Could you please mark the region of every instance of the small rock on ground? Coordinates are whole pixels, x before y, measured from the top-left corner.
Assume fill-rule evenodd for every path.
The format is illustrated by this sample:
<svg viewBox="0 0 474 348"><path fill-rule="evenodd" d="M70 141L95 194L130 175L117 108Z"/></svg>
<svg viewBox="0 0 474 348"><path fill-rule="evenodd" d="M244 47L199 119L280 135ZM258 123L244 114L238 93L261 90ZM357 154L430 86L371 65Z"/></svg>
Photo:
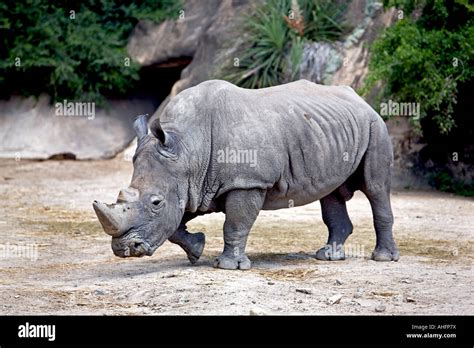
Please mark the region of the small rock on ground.
<svg viewBox="0 0 474 348"><path fill-rule="evenodd" d="M296 289L296 293L297 292L305 294L310 295L313 293L309 290L307 289Z"/></svg>
<svg viewBox="0 0 474 348"><path fill-rule="evenodd" d="M382 313L380 312L385 312L386 308L386 306L384 305L379 305L375 307L375 312Z"/></svg>
<svg viewBox="0 0 474 348"><path fill-rule="evenodd" d="M342 295L338 294L337 295L331 296L328 300L328 304L332 305L337 304L341 301L342 297Z"/></svg>

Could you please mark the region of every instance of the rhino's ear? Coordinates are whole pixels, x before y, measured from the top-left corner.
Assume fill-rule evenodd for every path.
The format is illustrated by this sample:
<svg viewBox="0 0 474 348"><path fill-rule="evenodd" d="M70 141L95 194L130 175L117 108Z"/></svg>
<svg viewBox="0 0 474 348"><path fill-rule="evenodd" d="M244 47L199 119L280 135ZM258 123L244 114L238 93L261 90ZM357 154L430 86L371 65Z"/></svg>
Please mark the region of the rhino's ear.
<svg viewBox="0 0 474 348"><path fill-rule="evenodd" d="M145 136L148 134L148 125L147 127L148 114L144 114L146 115L141 115L137 116L134 122L133 126L136 132L138 140L140 140Z"/></svg>
<svg viewBox="0 0 474 348"><path fill-rule="evenodd" d="M165 133L162 128L158 117L151 123L150 127L151 133L163 144L164 144L166 140Z"/></svg>
<svg viewBox="0 0 474 348"><path fill-rule="evenodd" d="M176 140L174 135L164 131L161 126L159 118L157 118L151 123L150 127L151 133L159 140L159 144L157 145L157 149L160 154L168 158L177 158L178 154L178 141Z"/></svg>

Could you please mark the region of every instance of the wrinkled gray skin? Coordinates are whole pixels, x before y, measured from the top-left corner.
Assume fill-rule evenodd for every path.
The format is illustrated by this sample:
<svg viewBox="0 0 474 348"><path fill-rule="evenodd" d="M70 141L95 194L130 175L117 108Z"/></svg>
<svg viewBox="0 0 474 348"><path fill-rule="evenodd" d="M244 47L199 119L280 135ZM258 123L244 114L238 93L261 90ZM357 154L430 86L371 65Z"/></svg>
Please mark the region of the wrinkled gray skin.
<svg viewBox="0 0 474 348"><path fill-rule="evenodd" d="M226 216L224 227L224 251L215 261L215 267L227 269L250 269L251 263L245 254L246 239L261 209L270 210L304 205L320 199L323 219L329 230L328 244L317 251L315 257L321 260L340 260L345 258L342 246L353 228L346 209L346 203L356 190L362 190L371 204L377 243L371 257L377 261L398 261L399 255L392 234L393 218L390 203L390 169L393 159L391 143L385 124L378 114L349 87L319 85L303 80L283 85L257 90L241 89L225 81L211 80L185 90L172 99L165 109L159 121L152 122L149 135L145 116L139 116L134 124L138 138L138 147L133 161L134 171L130 187L121 191L116 204L108 205L94 201L94 208L106 232L112 236L112 247L115 254L120 257L150 255L168 239L182 247L193 264L200 256L204 246L203 233L189 234L185 224L196 216L213 212L224 212ZM254 162L248 156L246 163L238 163L230 157L222 158L222 151L251 151L256 157Z"/></svg>

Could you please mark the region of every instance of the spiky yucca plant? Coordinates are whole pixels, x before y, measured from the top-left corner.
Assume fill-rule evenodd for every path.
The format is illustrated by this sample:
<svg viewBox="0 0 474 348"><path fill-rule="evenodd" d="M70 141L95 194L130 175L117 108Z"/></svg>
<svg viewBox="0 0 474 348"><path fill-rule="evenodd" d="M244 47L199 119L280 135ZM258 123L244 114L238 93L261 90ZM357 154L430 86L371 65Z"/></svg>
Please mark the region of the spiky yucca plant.
<svg viewBox="0 0 474 348"><path fill-rule="evenodd" d="M341 16L343 12L343 6L334 3L329 0L310 0L306 1L290 0L268 0L262 5L257 7L255 11L245 19L244 29L247 35L246 39L247 43L246 49L241 52L238 66L233 68L224 78L236 84L246 88L262 88L294 80L298 77L298 71L305 40L333 40L339 37L343 30Z"/></svg>

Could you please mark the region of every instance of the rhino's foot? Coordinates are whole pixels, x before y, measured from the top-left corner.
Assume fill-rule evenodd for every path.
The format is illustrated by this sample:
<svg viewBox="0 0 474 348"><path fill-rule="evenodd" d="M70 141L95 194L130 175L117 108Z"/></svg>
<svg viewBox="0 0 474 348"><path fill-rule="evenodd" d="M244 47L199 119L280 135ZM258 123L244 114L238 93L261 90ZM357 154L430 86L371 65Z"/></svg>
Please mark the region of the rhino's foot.
<svg viewBox="0 0 474 348"><path fill-rule="evenodd" d="M202 254L205 244L205 237L204 233L200 232L192 234L191 233L190 240L190 244L186 251L187 255L188 258L191 263L191 264L195 264L198 260Z"/></svg>
<svg viewBox="0 0 474 348"><path fill-rule="evenodd" d="M214 267L224 269L234 269L247 270L251 268L251 262L247 256L246 255L242 255L237 257L233 257L222 254L214 260Z"/></svg>
<svg viewBox="0 0 474 348"><path fill-rule="evenodd" d="M343 246L341 244L339 248L335 248L331 245L326 245L317 251L315 255L315 258L319 260L326 261L332 261L345 260L345 254Z"/></svg>
<svg viewBox="0 0 474 348"><path fill-rule="evenodd" d="M395 247L391 249L385 248L377 248L372 252L371 259L375 261L398 261L400 256L399 252L396 247Z"/></svg>

